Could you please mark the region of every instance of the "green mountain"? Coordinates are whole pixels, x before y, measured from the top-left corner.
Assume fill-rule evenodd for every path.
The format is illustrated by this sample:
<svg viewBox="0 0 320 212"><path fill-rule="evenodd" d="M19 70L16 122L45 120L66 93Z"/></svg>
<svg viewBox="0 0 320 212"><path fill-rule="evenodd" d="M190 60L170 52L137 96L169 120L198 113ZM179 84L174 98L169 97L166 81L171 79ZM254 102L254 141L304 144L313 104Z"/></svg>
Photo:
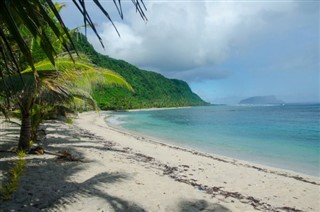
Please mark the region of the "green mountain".
<svg viewBox="0 0 320 212"><path fill-rule="evenodd" d="M81 34L74 34L74 42L77 50L87 55L91 59L94 64L101 67L110 69L118 73L126 79L129 84L134 88L134 93L120 87L97 87L93 92L93 96L101 109L130 109L139 108L162 107L198 106L204 105L208 104L192 91L185 81L173 79L168 79L157 73L140 69L132 65L125 61L114 59L96 52L91 44L87 40L85 36Z"/></svg>

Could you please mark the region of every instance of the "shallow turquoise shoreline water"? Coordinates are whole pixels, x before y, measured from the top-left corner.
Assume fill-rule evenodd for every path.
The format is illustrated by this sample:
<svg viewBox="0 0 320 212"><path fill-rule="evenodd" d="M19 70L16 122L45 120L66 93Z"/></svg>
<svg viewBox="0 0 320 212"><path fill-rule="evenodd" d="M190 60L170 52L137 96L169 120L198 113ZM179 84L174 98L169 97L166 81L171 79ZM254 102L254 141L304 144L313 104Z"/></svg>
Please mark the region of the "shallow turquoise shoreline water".
<svg viewBox="0 0 320 212"><path fill-rule="evenodd" d="M300 105L266 106L219 106L197 107L179 109L147 111L123 112L112 113L112 118L108 120L114 124L129 130L166 140L175 145L198 150L209 153L217 154L243 160L298 172L316 176L320 176L320 104Z"/></svg>

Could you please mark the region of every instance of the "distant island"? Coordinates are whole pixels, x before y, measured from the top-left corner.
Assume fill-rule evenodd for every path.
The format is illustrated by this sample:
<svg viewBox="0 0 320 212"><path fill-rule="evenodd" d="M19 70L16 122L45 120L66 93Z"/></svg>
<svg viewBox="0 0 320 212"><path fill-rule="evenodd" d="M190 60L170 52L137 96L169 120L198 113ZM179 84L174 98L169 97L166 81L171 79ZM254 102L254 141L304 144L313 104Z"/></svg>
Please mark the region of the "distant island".
<svg viewBox="0 0 320 212"><path fill-rule="evenodd" d="M277 97L270 95L272 96L256 96L244 99L239 102L239 104L247 104L258 105L275 104L284 104L285 102L276 98Z"/></svg>

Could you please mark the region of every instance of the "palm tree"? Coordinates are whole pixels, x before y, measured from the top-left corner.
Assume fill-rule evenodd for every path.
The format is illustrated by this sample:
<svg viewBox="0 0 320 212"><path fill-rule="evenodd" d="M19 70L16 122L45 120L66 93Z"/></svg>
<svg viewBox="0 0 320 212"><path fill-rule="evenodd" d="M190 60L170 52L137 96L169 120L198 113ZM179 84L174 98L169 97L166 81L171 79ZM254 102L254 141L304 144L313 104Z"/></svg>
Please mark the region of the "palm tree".
<svg viewBox="0 0 320 212"><path fill-rule="evenodd" d="M0 81L0 94L7 92L3 82L3 81L10 80L12 85L9 92L10 92L11 100L20 110L21 126L18 148L19 149L24 151L29 148L29 144L33 133L35 133L35 128L40 124L33 124L32 113L38 111L38 116L41 111L39 108L49 105L55 105L63 103L69 103L74 101L74 97L82 98L88 100L94 105L96 105L90 94L92 90L93 86L101 84L105 85L116 85L125 87L132 91L134 89L119 75L109 70L96 67L88 61L83 58L85 58L82 54L81 59L73 56L73 61L69 58L64 57L56 59L56 66L53 66L49 60L45 60L35 64L34 67L37 72L37 79L34 78L34 74L31 67L23 71L19 74L11 75L9 79L5 78Z"/></svg>
<svg viewBox="0 0 320 212"><path fill-rule="evenodd" d="M77 62L71 53L74 46L69 33L59 14L55 4L50 0L30 0L26 1L14 0L0 0L0 76L1 80L0 87L0 97L5 104L1 104L1 111L9 107L10 102L15 102L19 108L21 113L21 129L19 143L19 148L24 150L28 147L32 129L32 109L37 102L47 102L44 97L55 96L55 101L71 99L73 95L86 96L89 100L91 95L85 95L85 92L69 88L76 85L71 86L62 81L65 76L70 76L70 72L58 72L56 67L57 63L55 56L59 53L53 44L52 36L55 36L58 41L73 61L61 61L59 65L73 63L76 68L81 67L89 71L87 76L93 76L97 73L88 67L93 66ZM101 39L86 9L86 5L84 0L72 0L83 16L85 26L90 26L99 39L103 46ZM46 65L36 63L31 49L35 40L47 57ZM144 13L145 7L142 0L132 0L133 3L143 20L147 20ZM104 75L108 75L108 79L118 79L114 81L131 88L119 75L112 72L103 71ZM98 0L92 0L112 24L113 23L108 13L99 2ZM120 0L114 2L114 3L121 17L123 16Z"/></svg>

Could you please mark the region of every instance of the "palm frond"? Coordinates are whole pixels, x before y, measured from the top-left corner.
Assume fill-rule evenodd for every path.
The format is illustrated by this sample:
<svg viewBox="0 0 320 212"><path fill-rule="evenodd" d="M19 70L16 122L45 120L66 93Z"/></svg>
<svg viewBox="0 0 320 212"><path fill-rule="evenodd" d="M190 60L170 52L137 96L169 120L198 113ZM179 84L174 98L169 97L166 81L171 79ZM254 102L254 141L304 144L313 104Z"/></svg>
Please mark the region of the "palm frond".
<svg viewBox="0 0 320 212"><path fill-rule="evenodd" d="M20 4L16 7L13 1L0 1L0 19L4 28L12 35L15 41L24 55L30 66L33 67L33 61L30 50L27 45L19 29L19 25L21 25L17 22L19 21L28 19L21 19L19 16L20 13L16 11L23 10L25 10L23 8L19 8ZM0 33L1 41L2 39L4 43L10 43L9 40L9 33ZM7 50L12 52L11 48L7 48L9 49ZM17 18L14 17L19 17L17 21Z"/></svg>
<svg viewBox="0 0 320 212"><path fill-rule="evenodd" d="M35 65L35 61L32 55L32 42L37 42L51 64L55 67L57 51L54 46L57 42L53 42L52 35L56 37L56 40L69 55L72 60L72 51L76 50L71 38L70 34L59 13L62 6L53 3L53 0L30 0L26 1L14 0L0 0L0 67L0 76L3 84L6 88L5 96L9 99L11 92L7 92L13 87L17 87L12 83L22 83L17 81L18 78L14 75L19 73L28 66L34 72L34 76L37 77ZM104 47L101 39L86 7L86 2L83 0L73 0L73 2L83 16L85 30L87 26L92 29L100 41L101 45ZM133 4L143 20L147 20L144 11L146 9L143 0L132 0ZM112 24L120 37L120 35L109 14L98 0L94 0L95 5L99 8L105 16ZM110 72L106 72L113 80L109 80L110 84L119 83L130 89L133 89L117 76L108 74ZM123 13L121 4L121 0L112 0L121 18L123 19ZM11 74L14 79L11 79Z"/></svg>
<svg viewBox="0 0 320 212"><path fill-rule="evenodd" d="M66 58L64 57L56 59L56 66L54 66L47 60L42 61L34 65L35 66L39 75L48 74L47 71L58 70L60 79L55 79L61 83L66 82L71 83L75 87L80 87L90 92L94 86L99 85L109 86L113 85L120 86L124 87L133 92L133 88L129 84L123 77L116 73L110 70L97 67L91 63L86 57L81 55L81 57L74 57L74 61L71 61L70 58ZM27 73L33 70L29 68L22 72L22 74Z"/></svg>
<svg viewBox="0 0 320 212"><path fill-rule="evenodd" d="M94 110L98 110L98 107L96 102L92 97L90 93L82 89L74 88L73 90L72 88L73 99L74 97L73 102L76 99L80 99L86 101L84 102L88 102L91 105Z"/></svg>
<svg viewBox="0 0 320 212"><path fill-rule="evenodd" d="M35 67L37 71L37 80L33 76L33 71L31 67L27 68L26 70L22 71L20 77L24 80L19 80L19 74L12 76L15 85L11 92L11 96L32 95L36 96L35 100L37 104L57 104L65 102L72 102L76 96L85 100L96 110L97 106L91 95L95 87L101 85L105 87L110 86L121 86L126 88L131 91L134 89L127 83L125 79L118 74L110 70L97 67L91 63L85 56L78 57L74 56L74 62L68 57L57 58L55 66L53 66L49 60L44 60L35 64ZM0 94L5 87L0 85Z"/></svg>

